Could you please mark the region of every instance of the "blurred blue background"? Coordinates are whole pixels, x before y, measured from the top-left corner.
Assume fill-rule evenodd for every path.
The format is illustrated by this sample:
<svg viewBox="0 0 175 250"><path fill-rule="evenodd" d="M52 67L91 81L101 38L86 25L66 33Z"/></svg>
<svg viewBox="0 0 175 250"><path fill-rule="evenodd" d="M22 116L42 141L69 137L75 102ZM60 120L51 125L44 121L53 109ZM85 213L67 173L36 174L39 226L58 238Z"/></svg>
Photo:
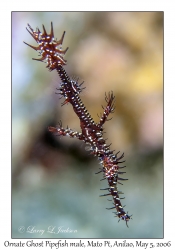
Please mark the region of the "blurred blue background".
<svg viewBox="0 0 175 250"><path fill-rule="evenodd" d="M12 238L18 238L163 238L163 232L163 12L12 12L12 19ZM78 76L83 81L86 88L81 95L82 100L96 122L98 122L98 116L102 111L101 105L105 105L105 92L113 91L116 97L115 103L116 109L112 115L113 119L105 124L105 138L112 144L111 148L125 153L126 167L126 173L123 177L130 179L118 188L123 191L126 198L123 202L126 206L126 211L133 215L128 229L123 221L118 222L113 213L104 208L112 206L112 202L107 201L106 197L100 198L99 195L104 193L99 188L107 188L107 181L100 181L102 174L95 175L100 166L97 160L86 151L83 143L73 139L56 137L47 131L47 126L56 125L61 119L64 127L69 126L72 130L80 131L79 122L70 105L61 106L62 100L55 93L60 81L56 72L50 72L45 68L46 64L31 60L38 57L38 53L25 45L23 41L35 46L35 41L25 29L28 22L34 30L38 26L41 31L43 23L49 34L51 21L53 22L55 38L59 39L65 29L66 33L62 49L69 47L65 57L68 62L65 68L69 76ZM48 226L65 229L76 230L76 232L60 232L56 234L47 232ZM46 230L43 234L36 231L32 233L26 232L29 227L35 230ZM18 230L21 225L25 228L23 234Z"/></svg>

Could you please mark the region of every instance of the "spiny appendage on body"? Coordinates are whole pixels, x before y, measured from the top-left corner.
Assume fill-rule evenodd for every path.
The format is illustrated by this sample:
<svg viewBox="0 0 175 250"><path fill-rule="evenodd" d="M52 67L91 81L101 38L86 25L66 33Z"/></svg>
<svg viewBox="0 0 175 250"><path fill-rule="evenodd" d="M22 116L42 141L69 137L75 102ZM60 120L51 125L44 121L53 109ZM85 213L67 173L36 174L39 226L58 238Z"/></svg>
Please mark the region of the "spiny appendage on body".
<svg viewBox="0 0 175 250"><path fill-rule="evenodd" d="M107 119L110 113L113 113L114 109L115 109L114 104L114 102L115 96L114 96L112 91L108 93L108 96L105 92L105 99L107 103L107 104L105 108L102 105L102 107L104 110L102 115L98 124L99 127L102 127L105 122L110 120L113 118Z"/></svg>
<svg viewBox="0 0 175 250"><path fill-rule="evenodd" d="M56 135L61 136L67 136L71 138L76 138L80 140L83 140L84 142L84 135L83 137L82 133L77 132L72 130L73 129L68 128L68 126L65 130L62 126L62 122L60 121L57 126L58 127L54 127L50 126L49 125L48 130Z"/></svg>
<svg viewBox="0 0 175 250"><path fill-rule="evenodd" d="M29 24L28 23L29 30L27 27L26 29L35 40L38 44L38 46L33 46L25 42L24 43L29 46L33 49L40 52L41 58L37 59L33 58L33 60L42 61L47 63L47 66L49 69L51 71L57 68L58 65L66 65L66 61L63 57L63 56L66 52L68 49L62 50L62 45L65 33L65 30L60 40L58 42L54 37L53 25L51 21L51 31L48 35L43 24L43 34L37 27L36 31L33 30Z"/></svg>
<svg viewBox="0 0 175 250"><path fill-rule="evenodd" d="M118 216L119 220L123 220L126 221L126 225L128 226L128 221L132 218L124 210L124 205L123 207L120 200L125 198L120 198L119 194L124 194L120 191L118 191L117 185L120 184L124 185L120 182L118 181L124 181L129 179L120 178L119 175L122 174L127 173L119 171L120 169L125 167L126 166L120 167L118 165L119 163L123 163L125 161L119 161L124 157L124 153L119 157L117 159L117 155L119 152L115 155L114 154L108 155L108 154L103 157L100 158L101 161L100 162L102 166L101 172L105 173L104 174L104 179L101 180L107 179L108 180L109 188L103 189L100 190L107 190L110 192L108 193L100 196L105 196L112 195L114 203L114 207L106 209L116 209L117 211L118 212L114 212L117 218Z"/></svg>

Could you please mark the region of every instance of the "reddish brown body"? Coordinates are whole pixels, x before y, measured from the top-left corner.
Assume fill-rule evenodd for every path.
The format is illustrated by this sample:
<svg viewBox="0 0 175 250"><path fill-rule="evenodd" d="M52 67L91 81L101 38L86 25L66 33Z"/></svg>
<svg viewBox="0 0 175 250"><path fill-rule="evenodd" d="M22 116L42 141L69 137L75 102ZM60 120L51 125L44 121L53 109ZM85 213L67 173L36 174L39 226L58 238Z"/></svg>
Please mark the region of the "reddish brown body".
<svg viewBox="0 0 175 250"><path fill-rule="evenodd" d="M48 127L49 131L60 136L68 136L72 138L76 138L83 141L90 146L91 153L98 157L102 167L100 172L103 172L105 180L106 178L110 187L105 189L110 192L101 196L111 195L113 198L114 207L110 208L114 208L117 210L116 215L120 219L126 221L126 225L131 217L125 212L123 207L121 203L121 199L119 196L122 192L118 190L117 185L122 183L118 181L128 180L119 177L119 175L126 172L120 172L119 169L124 167L118 165L123 162L119 160L124 157L124 154L117 158L117 154L113 154L113 151L110 150L110 145L106 145L106 141L103 137L103 126L107 119L109 114L113 112L114 108L113 102L115 97L114 97L112 92L105 96L107 104L100 119L99 123L95 123L82 102L79 95L83 88L81 88L82 83L80 84L74 79L70 79L65 70L62 66L66 65L66 60L62 57L66 52L68 48L64 50L62 50L61 46L63 42L65 31L60 40L56 41L54 37L53 26L51 22L51 33L48 35L43 24L43 34L38 28L35 32L28 24L29 30L28 31L32 36L38 44L38 48L25 43L32 48L40 52L42 58L33 60L45 61L50 71L56 69L59 75L62 82L61 82L59 90L61 95L65 98L65 100L62 105L69 103L72 105L74 111L78 117L80 121L81 133L74 131L69 128L65 129L63 128L61 123L56 127Z"/></svg>

